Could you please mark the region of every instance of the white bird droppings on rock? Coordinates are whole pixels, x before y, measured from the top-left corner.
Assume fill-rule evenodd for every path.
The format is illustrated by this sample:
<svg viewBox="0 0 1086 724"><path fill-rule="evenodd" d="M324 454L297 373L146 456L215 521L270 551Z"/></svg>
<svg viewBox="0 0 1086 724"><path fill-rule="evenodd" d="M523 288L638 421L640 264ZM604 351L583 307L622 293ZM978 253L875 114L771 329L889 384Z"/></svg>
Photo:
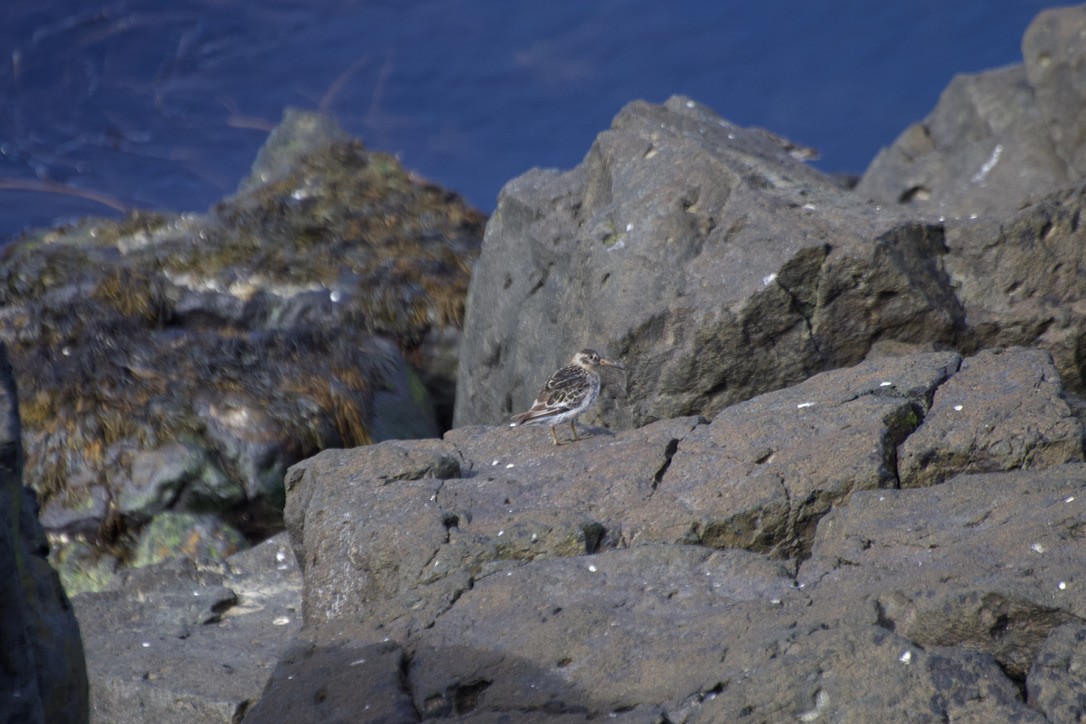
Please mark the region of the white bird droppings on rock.
<svg viewBox="0 0 1086 724"><path fill-rule="evenodd" d="M1039 554L1042 554L1046 552L1045 546L1040 543L1035 543L1030 545L1031 550Z"/></svg>
<svg viewBox="0 0 1086 724"><path fill-rule="evenodd" d="M952 408L956 411L961 411L963 410L963 406L961 405L956 405Z"/></svg>
<svg viewBox="0 0 1086 724"><path fill-rule="evenodd" d="M1003 150L1002 144L997 144L994 148L992 153L988 160L984 163L978 171L972 178L972 182L977 183L982 182L993 168L997 165ZM974 216L970 218L975 218L975 214Z"/></svg>
<svg viewBox="0 0 1086 724"><path fill-rule="evenodd" d="M588 570L591 572L595 572L598 570L597 569L594 565L590 564L589 566L588 564Z"/></svg>
<svg viewBox="0 0 1086 724"><path fill-rule="evenodd" d="M810 407L814 405L814 403L812 402L805 402L797 404L797 408L800 409Z"/></svg>
<svg viewBox="0 0 1086 724"><path fill-rule="evenodd" d="M513 463L510 463L505 466L507 470L508 469L515 467Z"/></svg>
<svg viewBox="0 0 1086 724"><path fill-rule="evenodd" d="M880 383L880 387L886 387L891 386L894 384L892 382L888 381L884 381Z"/></svg>
<svg viewBox="0 0 1086 724"><path fill-rule="evenodd" d="M912 658L912 653L908 650L904 651L899 657L899 661L906 664L910 663Z"/></svg>
<svg viewBox="0 0 1086 724"><path fill-rule="evenodd" d="M285 616L280 616L272 620L273 625L279 626L288 625L291 621L290 617Z"/></svg>
<svg viewBox="0 0 1086 724"><path fill-rule="evenodd" d="M1074 501L1075 500L1075 496L1069 496L1063 501L1066 503L1070 503Z"/></svg>
<svg viewBox="0 0 1086 724"><path fill-rule="evenodd" d="M341 291L337 289L332 289L329 295L331 301L335 303L340 301L342 297Z"/></svg>
<svg viewBox="0 0 1086 724"><path fill-rule="evenodd" d="M626 225L625 230L628 232L632 231L634 227L635 226L631 223L630 223Z"/></svg>
<svg viewBox="0 0 1086 724"><path fill-rule="evenodd" d="M762 278L763 286L767 286L775 281L777 277L777 273L772 273Z"/></svg>
<svg viewBox="0 0 1086 724"><path fill-rule="evenodd" d="M1062 581L1061 580L1058 584L1059 591L1060 590L1066 590L1067 586L1066 582Z"/></svg>
<svg viewBox="0 0 1086 724"><path fill-rule="evenodd" d="M823 690L819 690L815 698L815 705L813 709L799 715L799 720L804 722L815 721L820 718L829 705L830 701L829 695Z"/></svg>

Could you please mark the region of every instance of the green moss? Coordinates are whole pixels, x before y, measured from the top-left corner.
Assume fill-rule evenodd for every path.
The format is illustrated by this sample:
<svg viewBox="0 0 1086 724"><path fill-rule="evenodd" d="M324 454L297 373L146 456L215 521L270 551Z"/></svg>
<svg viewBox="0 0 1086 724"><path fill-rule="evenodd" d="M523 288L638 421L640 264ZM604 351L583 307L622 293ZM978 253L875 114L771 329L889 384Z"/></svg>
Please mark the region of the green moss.
<svg viewBox="0 0 1086 724"><path fill-rule="evenodd" d="M241 533L213 516L167 511L155 516L140 535L131 564L134 568L150 565L175 557L206 558L221 560L249 546Z"/></svg>
<svg viewBox="0 0 1086 724"><path fill-rule="evenodd" d="M115 557L99 550L82 541L73 541L57 546L50 554L50 561L57 572L67 595L71 597L84 593L102 591L113 587L117 582L117 571L120 563Z"/></svg>

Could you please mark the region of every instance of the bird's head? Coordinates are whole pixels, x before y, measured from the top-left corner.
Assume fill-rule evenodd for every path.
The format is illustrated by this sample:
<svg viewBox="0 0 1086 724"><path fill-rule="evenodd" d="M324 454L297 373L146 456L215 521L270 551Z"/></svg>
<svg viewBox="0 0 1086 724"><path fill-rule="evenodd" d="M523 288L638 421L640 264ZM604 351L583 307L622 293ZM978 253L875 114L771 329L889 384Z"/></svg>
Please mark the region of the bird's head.
<svg viewBox="0 0 1086 724"><path fill-rule="evenodd" d="M586 369L593 370L597 369L601 366L607 366L622 370L626 370L624 367L604 358L597 352L591 349L584 349L574 355L572 363L580 366Z"/></svg>

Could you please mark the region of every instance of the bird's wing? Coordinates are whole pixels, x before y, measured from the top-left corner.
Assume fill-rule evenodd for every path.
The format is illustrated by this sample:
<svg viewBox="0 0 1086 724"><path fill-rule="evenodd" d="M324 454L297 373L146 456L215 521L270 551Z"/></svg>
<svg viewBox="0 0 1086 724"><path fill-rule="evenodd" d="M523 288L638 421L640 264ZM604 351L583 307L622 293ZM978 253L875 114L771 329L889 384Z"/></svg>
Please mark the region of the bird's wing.
<svg viewBox="0 0 1086 724"><path fill-rule="evenodd" d="M580 400L584 390L587 374L579 365L569 365L558 370L547 380L530 409L511 418L514 422L524 422L561 413L575 408Z"/></svg>
<svg viewBox="0 0 1086 724"><path fill-rule="evenodd" d="M555 372L547 381L536 398L537 402L552 401L556 402L564 398L575 397L583 390L587 379L587 374L584 369L577 365L568 365Z"/></svg>

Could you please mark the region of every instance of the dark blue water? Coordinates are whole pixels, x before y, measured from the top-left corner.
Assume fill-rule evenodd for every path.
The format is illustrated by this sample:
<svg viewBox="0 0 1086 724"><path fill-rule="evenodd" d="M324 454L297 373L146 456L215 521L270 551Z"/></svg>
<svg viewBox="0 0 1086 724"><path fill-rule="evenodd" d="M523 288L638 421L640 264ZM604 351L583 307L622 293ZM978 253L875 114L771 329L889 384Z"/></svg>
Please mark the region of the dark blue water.
<svg viewBox="0 0 1086 724"><path fill-rule="evenodd" d="M0 29L0 241L26 227L52 224L87 214L111 214L111 206L200 211L236 187L285 105L327 109L371 147L397 153L407 167L456 191L489 212L503 183L533 166L569 168L580 161L595 136L624 104L639 97L658 103L675 92L690 95L735 123L765 127L822 151L821 169L857 173L908 124L926 116L953 75L1020 62L1020 39L1030 20L1049 3L1032 0L872 2L829 0L802 3L664 2L649 0L554 0L518 3L507 0L390 0L363 2L340 0L122 0L100 4L71 0L7 0Z"/></svg>

